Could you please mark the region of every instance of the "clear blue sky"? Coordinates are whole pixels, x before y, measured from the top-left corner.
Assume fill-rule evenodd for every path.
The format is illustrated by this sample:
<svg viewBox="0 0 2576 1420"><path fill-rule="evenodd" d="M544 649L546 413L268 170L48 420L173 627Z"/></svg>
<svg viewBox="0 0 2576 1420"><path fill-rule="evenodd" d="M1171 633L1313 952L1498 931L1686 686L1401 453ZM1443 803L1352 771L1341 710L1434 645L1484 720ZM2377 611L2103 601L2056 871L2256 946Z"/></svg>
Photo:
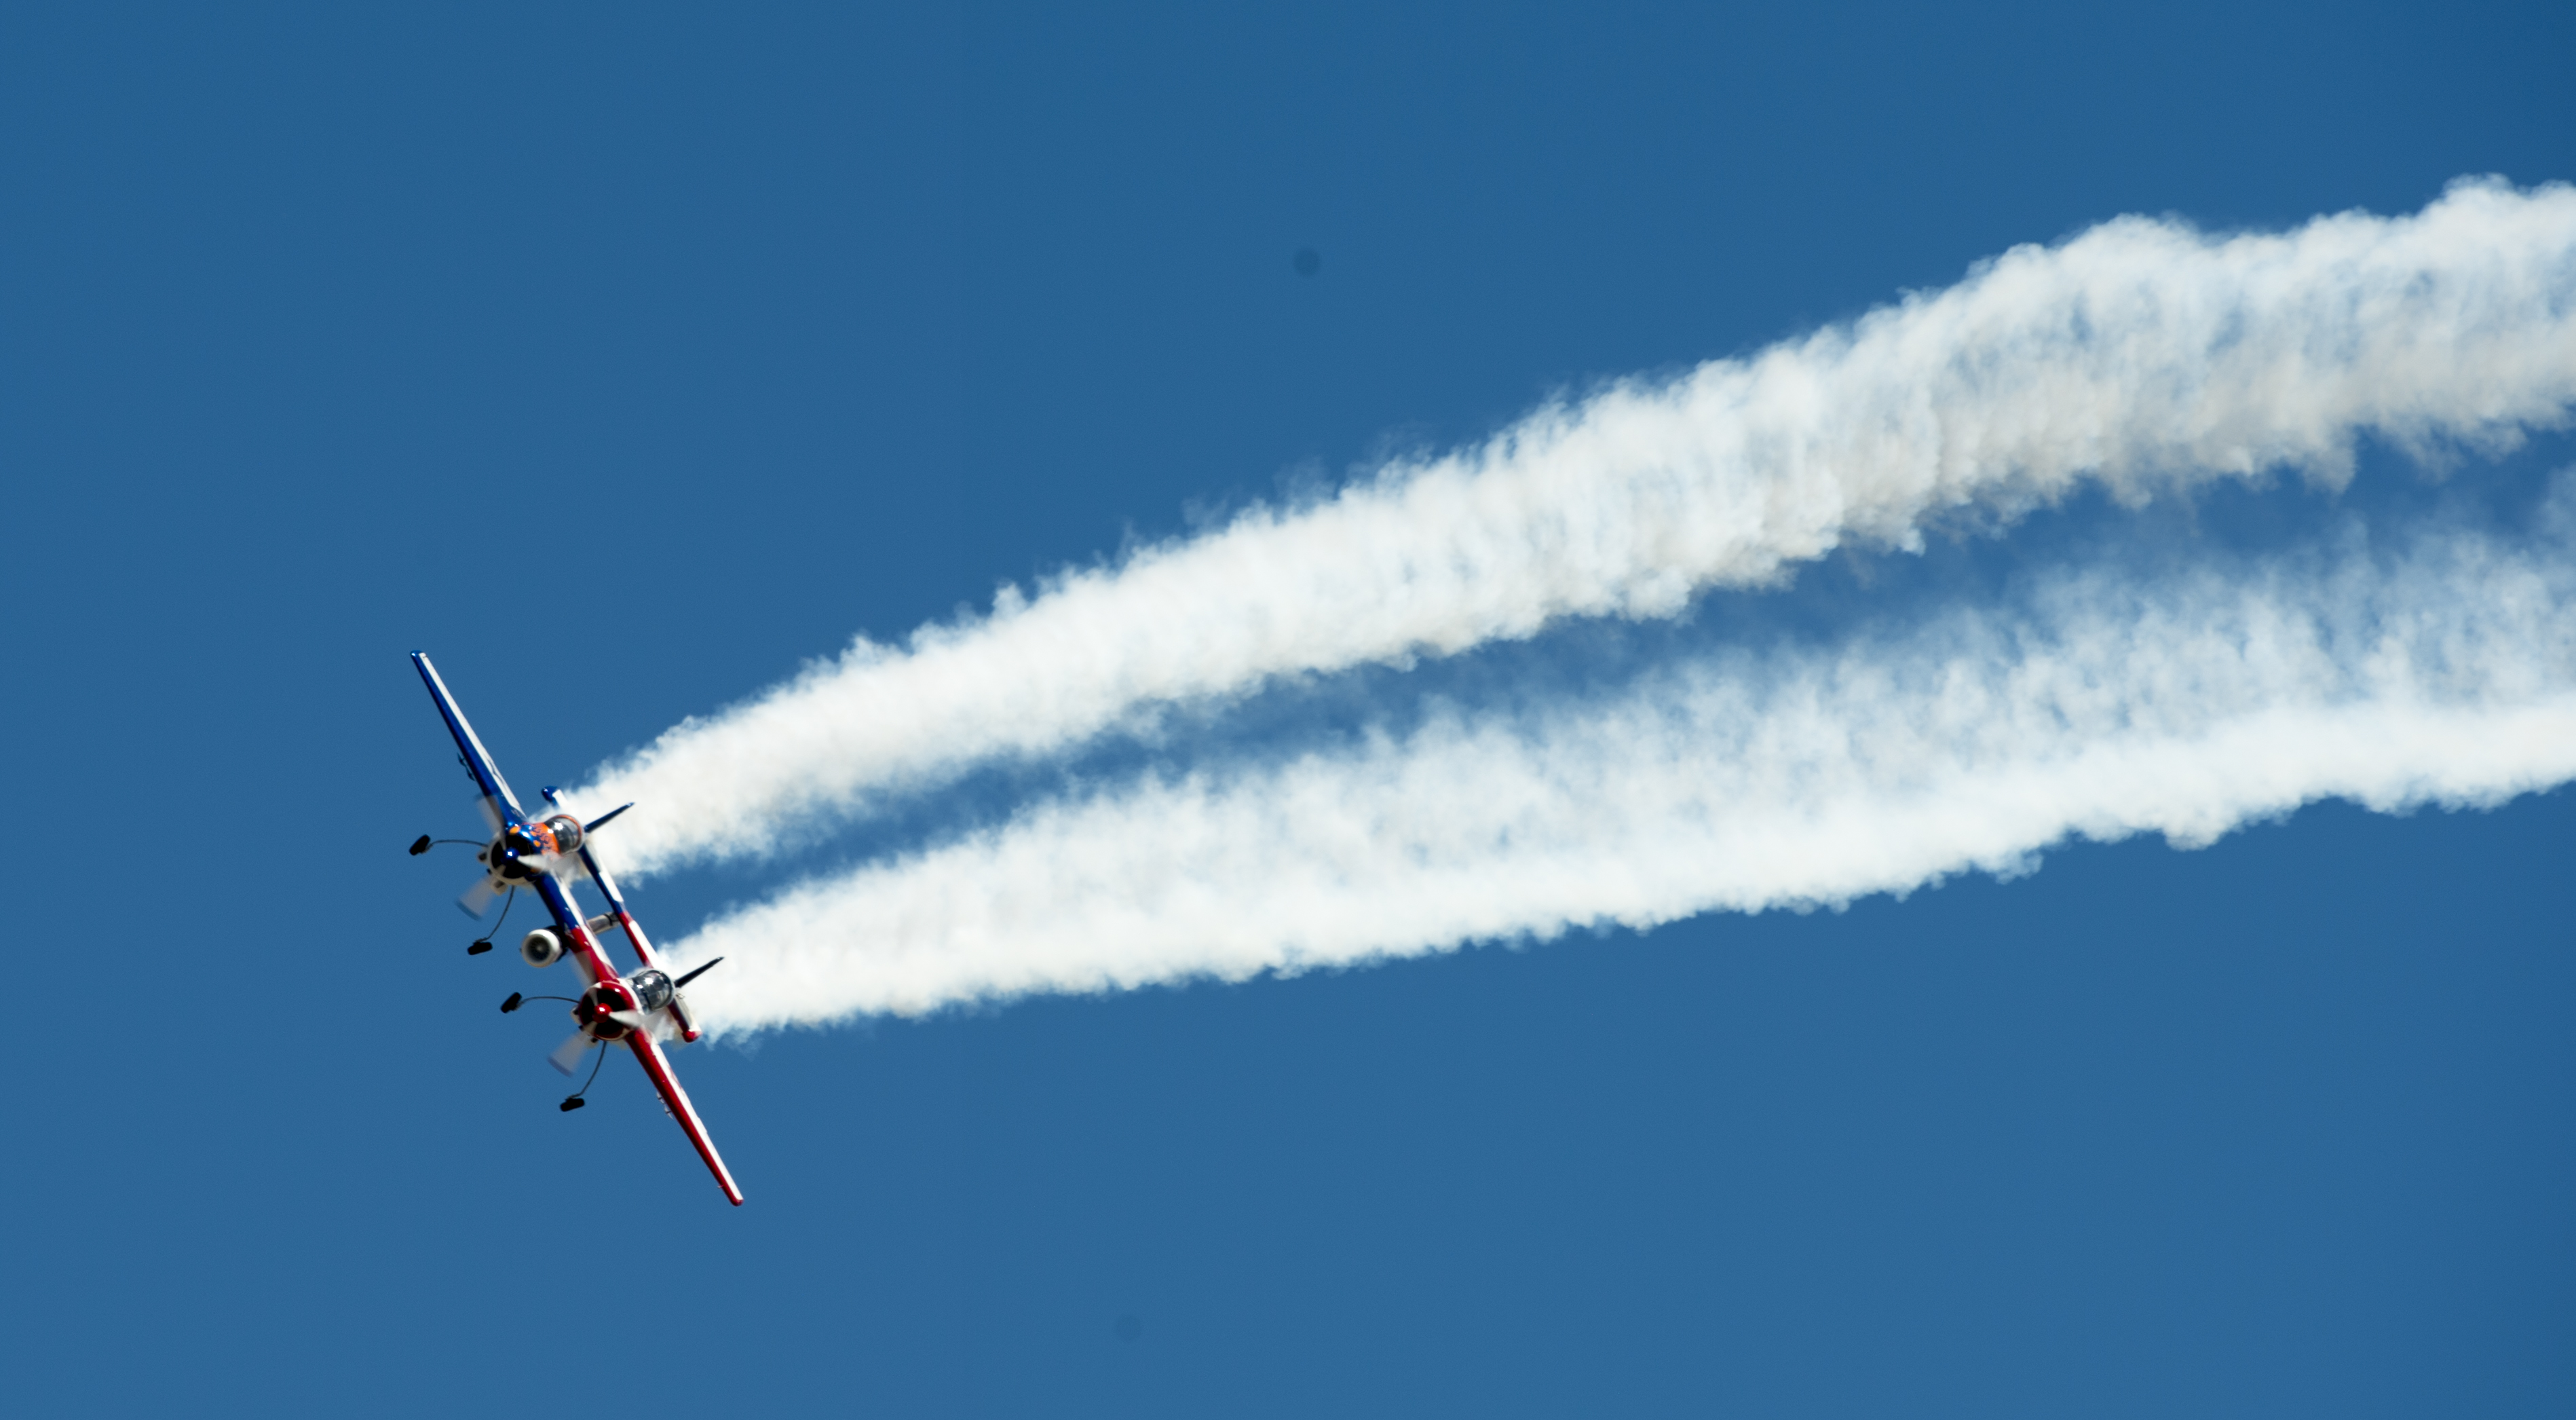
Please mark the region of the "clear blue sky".
<svg viewBox="0 0 2576 1420"><path fill-rule="evenodd" d="M1042 1001L686 1052L679 1063L752 1200L728 1210L628 1068L568 1117L540 1058L557 1032L492 1006L538 980L505 954L467 959L456 862L404 858L411 836L470 824L440 729L402 653L431 650L519 784L557 782L867 634L890 638L1027 578L1409 446L1477 436L1563 386L1740 352L2125 211L2234 227L2421 206L2457 174L2576 180L2567 6L1758 7L1301 4L1249 18L1186 5L693 14L668 7L12 7L0 16L0 720L12 749L9 1139L0 1190L0 1390L27 1413L555 1413L612 1403L761 1415L2545 1416L2576 1401L2576 949L2565 886L2576 799L2388 819L2329 804L2188 854L2139 840L1838 913L1733 917L1279 981ZM708 872L653 884L638 912L673 936L767 880ZM2212 500L2208 525L2257 542L2323 506L2297 488ZM2467 477L2509 505L2576 452L2562 436ZM2377 454L2347 502L2391 521L2429 494ZM988 811L971 793L875 831L891 841ZM2081 506L2031 530L2042 547L2122 515Z"/></svg>

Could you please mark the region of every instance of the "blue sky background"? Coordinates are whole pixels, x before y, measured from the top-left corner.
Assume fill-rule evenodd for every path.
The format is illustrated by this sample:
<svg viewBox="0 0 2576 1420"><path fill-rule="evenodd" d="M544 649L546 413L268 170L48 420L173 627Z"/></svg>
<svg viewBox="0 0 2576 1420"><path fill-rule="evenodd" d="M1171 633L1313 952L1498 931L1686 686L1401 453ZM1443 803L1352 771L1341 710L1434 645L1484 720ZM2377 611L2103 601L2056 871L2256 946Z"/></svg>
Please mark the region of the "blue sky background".
<svg viewBox="0 0 2576 1420"><path fill-rule="evenodd" d="M2270 227L2340 208L2416 209L2460 173L2576 179L2563 5L1651 8L1467 5L775 11L19 6L0 12L0 713L10 744L11 1127L0 1184L0 1385L31 1413L550 1413L598 1403L898 1415L2545 1415L2576 1396L2576 960L2564 887L2576 800L2391 819L2329 804L2186 854L2152 841L2064 849L2023 880L1971 879L1838 913L1733 917L1283 981L1056 1000L684 1052L679 1064L752 1201L728 1210L630 1068L560 1116L551 1023L491 1009L542 978L464 947L460 859L406 859L409 838L474 822L406 650L430 649L518 783L557 782L867 634L888 639L1022 581L1412 447L1477 436L1558 389L1743 351L2125 211ZM1920 564L1822 568L1758 614L1794 619L2123 537L2291 538L2330 503L2292 485L2138 518L2082 502L1996 544L1940 545ZM2439 488L2377 453L2337 508L2391 528L2459 499L2508 521L2576 445L2561 436ZM635 906L667 938L800 865L657 881ZM999 813L1024 785L981 780L839 842L842 858ZM1577 637L1433 673L1560 673L1598 643Z"/></svg>

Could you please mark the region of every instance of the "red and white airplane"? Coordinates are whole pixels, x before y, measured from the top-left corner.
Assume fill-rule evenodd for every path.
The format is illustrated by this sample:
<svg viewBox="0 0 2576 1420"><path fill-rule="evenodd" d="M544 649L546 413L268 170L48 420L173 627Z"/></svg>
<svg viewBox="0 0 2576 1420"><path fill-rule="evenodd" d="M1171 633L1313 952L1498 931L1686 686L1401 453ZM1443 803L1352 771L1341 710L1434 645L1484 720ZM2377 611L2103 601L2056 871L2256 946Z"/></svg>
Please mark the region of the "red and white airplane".
<svg viewBox="0 0 2576 1420"><path fill-rule="evenodd" d="M462 762L479 787L481 807L494 835L477 853L486 875L458 901L461 908L479 918L495 900L525 889L542 898L554 924L528 932L519 947L524 960L540 969L569 958L587 987L578 998L539 997L571 1001L576 1031L549 1058L568 1077L584 1054L622 1044L632 1052L733 1205L744 1199L667 1060L661 1043L686 1043L700 1038L679 988L717 963L712 960L674 981L659 968L653 948L587 845L589 834L632 806L623 806L586 825L560 811L538 819L527 816L425 654L414 652L411 658L452 733ZM633 974L620 974L603 948L601 934L613 925L624 933L641 965ZM571 890L584 875L597 887L610 910L585 920ZM565 1112L581 1108L589 1083L558 1106ZM424 834L409 850L417 856L437 842ZM528 998L513 992L500 1009L513 1012ZM469 955L491 950L489 935L469 947ZM554 788L543 790L550 809L558 807Z"/></svg>

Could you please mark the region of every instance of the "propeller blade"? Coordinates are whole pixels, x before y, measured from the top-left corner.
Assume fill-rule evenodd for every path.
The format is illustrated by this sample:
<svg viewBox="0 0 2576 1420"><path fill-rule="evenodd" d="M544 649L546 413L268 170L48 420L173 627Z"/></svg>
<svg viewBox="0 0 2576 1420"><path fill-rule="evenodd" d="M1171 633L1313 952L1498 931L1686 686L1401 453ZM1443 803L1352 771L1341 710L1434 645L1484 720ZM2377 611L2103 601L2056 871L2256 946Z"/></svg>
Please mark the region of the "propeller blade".
<svg viewBox="0 0 2576 1420"><path fill-rule="evenodd" d="M495 800L491 796L483 795L477 798L476 805L487 825L487 833L498 835L506 824Z"/></svg>
<svg viewBox="0 0 2576 1420"><path fill-rule="evenodd" d="M559 1072L568 1077L574 1073L580 1061L595 1042L588 1033L577 1031L558 1046L548 1057L549 1063Z"/></svg>
<svg viewBox="0 0 2576 1420"><path fill-rule="evenodd" d="M491 886L490 878L481 878L457 899L457 904L469 917L479 919L483 916L495 899L501 895Z"/></svg>
<svg viewBox="0 0 2576 1420"><path fill-rule="evenodd" d="M625 1026L631 1030L644 1030L648 1023L648 1018L645 1013L637 1011L617 1011L609 1013L607 1018Z"/></svg>

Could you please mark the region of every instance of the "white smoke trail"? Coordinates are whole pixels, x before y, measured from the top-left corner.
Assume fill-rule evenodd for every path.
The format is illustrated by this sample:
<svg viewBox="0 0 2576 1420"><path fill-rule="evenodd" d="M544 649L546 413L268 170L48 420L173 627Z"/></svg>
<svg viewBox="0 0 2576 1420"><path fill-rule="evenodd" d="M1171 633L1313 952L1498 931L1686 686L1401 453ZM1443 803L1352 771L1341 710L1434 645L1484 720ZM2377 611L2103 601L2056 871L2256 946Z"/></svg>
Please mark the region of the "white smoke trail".
<svg viewBox="0 0 2576 1420"><path fill-rule="evenodd" d="M1614 696L1481 723L1451 714L1416 732L1283 763L1242 765L1031 808L1003 827L800 889L713 922L675 949L684 962L726 956L699 1009L728 1031L934 1009L951 1003L1343 964L1608 923L1642 927L1709 910L1833 904L1970 870L2018 871L2051 843L2157 832L2186 847L2326 796L2379 808L2486 804L2576 777L2576 553L2564 497L2537 543L2448 534L2391 557L2359 539L2261 567L2203 566L2146 577L2104 573L2062 577L2010 611L1955 610L1826 649L1739 652L1654 674Z"/></svg>
<svg viewBox="0 0 2576 1420"><path fill-rule="evenodd" d="M2527 427L2562 423L2576 398L2576 189L2468 182L2412 217L2333 216L2284 234L2213 238L2176 223L2124 217L2053 248L2018 247L1947 290L1663 383L1630 382L1536 414L1477 448L1390 469L1310 508L1251 511L1220 531L1139 551L1117 566L1063 574L1031 600L1005 587L990 618L917 631L903 651L868 643L720 716L685 722L575 794L582 804L642 801L620 830L636 871L775 847L821 816L862 808L873 793L925 786L985 758L1058 750L1163 702L1249 692L1269 677L1458 650L1575 615L1669 616L1702 587L1762 584L1846 541L1909 547L1932 518L2007 521L2092 479L2132 501L2165 487L2292 466L2335 483L2364 433L2430 453L2446 441L2505 448Z"/></svg>

